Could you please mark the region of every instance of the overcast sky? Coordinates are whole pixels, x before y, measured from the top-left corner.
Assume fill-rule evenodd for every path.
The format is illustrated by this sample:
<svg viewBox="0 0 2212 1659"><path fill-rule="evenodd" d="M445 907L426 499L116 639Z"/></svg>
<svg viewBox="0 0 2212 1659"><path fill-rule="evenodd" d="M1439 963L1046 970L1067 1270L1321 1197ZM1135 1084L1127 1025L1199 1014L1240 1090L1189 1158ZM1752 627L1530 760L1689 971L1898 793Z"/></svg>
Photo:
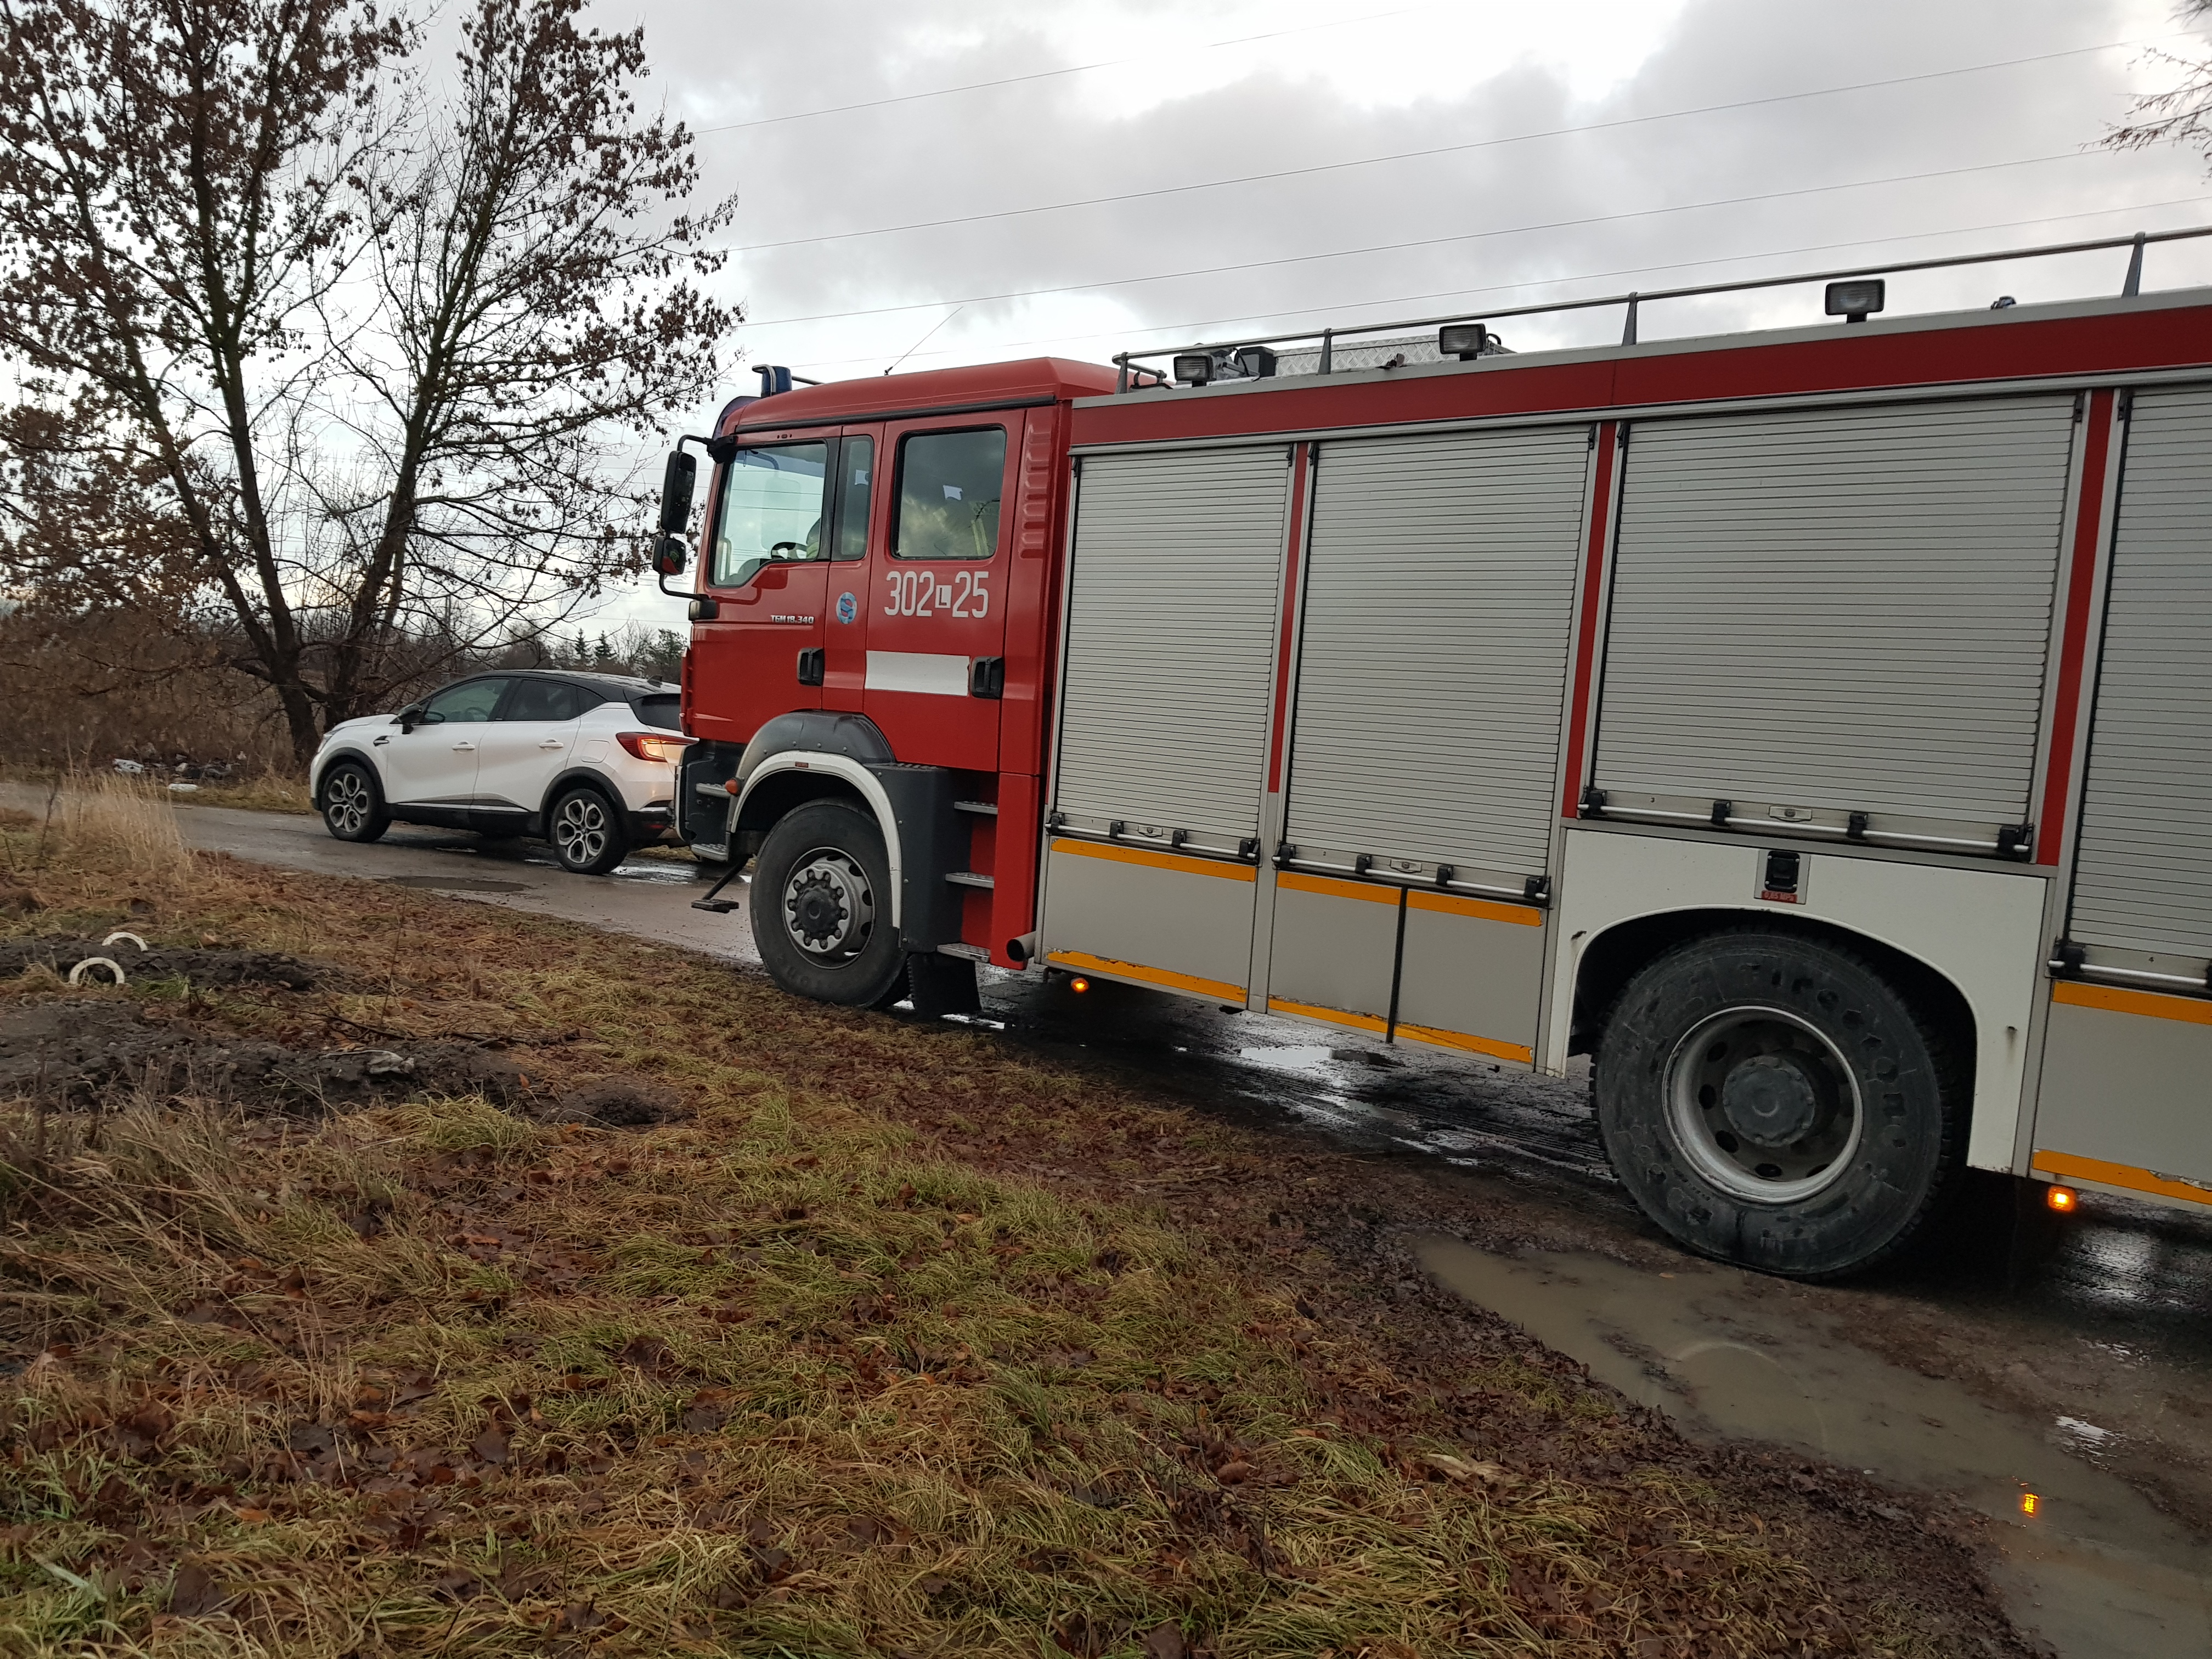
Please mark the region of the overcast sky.
<svg viewBox="0 0 2212 1659"><path fill-rule="evenodd" d="M2202 155L2170 149L2118 155L2090 148L2138 92L2172 82L2147 50L2212 52L2160 0L1594 0L1577 5L1388 0L1125 0L1073 5L1046 0L809 0L800 5L636 0L596 8L603 26L644 25L659 96L695 130L708 192L740 198L720 290L746 310L740 354L825 380L1048 353L1102 361L1119 349L1898 258L2212 222L2212 188ZM1892 281L1892 312L2117 291L2125 255L2105 254ZM1819 320L1818 289L1646 308L1643 337ZM1498 325L1516 349L1618 338L1619 313ZM2212 248L2152 250L2145 287L2212 281ZM635 595L608 614L676 622L673 604ZM725 396L751 389L750 372L733 362Z"/></svg>

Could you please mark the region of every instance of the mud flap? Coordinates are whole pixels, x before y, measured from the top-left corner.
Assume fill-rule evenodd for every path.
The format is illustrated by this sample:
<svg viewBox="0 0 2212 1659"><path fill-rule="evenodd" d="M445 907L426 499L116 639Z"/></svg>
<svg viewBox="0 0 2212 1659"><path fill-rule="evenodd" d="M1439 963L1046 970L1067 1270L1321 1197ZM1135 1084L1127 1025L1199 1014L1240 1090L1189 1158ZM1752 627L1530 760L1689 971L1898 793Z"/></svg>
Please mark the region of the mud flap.
<svg viewBox="0 0 2212 1659"><path fill-rule="evenodd" d="M902 948L912 956L933 955L939 945L961 940L963 890L945 881L946 874L966 868L969 826L955 808L955 774L946 768L882 762L866 769L882 786L891 806L898 842L901 882L900 932Z"/></svg>

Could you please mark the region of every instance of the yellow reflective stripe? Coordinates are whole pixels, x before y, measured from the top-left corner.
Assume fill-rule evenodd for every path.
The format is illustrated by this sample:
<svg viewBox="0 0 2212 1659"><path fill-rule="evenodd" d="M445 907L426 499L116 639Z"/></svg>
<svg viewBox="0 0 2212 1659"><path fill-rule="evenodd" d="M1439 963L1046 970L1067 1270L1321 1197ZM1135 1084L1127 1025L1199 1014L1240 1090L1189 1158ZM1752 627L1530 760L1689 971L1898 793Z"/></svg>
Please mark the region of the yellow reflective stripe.
<svg viewBox="0 0 2212 1659"><path fill-rule="evenodd" d="M1400 889L1307 874L1302 872L1283 872L1275 878L1278 888L1326 896L1394 905L1397 904Z"/></svg>
<svg viewBox="0 0 2212 1659"><path fill-rule="evenodd" d="M1432 1045L1473 1052L1523 1063L1533 1063L1532 1048L1462 1033L1401 1022L1395 1028L1396 1036Z"/></svg>
<svg viewBox="0 0 2212 1659"><path fill-rule="evenodd" d="M1254 869L1247 865L1152 851L1143 848L1056 837L1049 849L1054 852L1252 883L1255 878Z"/></svg>
<svg viewBox="0 0 2212 1659"><path fill-rule="evenodd" d="M1544 913L1534 907L1514 905L1451 895L1416 890L1410 894L1408 904L1413 909L1474 917L1524 926L1541 927Z"/></svg>
<svg viewBox="0 0 2212 1659"><path fill-rule="evenodd" d="M2177 1179L2140 1168L2061 1152L2039 1150L2034 1153L2031 1166L2040 1172L2212 1206L2212 1186Z"/></svg>
<svg viewBox="0 0 2212 1659"><path fill-rule="evenodd" d="M1387 1021L1377 1017L1291 1001L1270 996L1267 1005L1270 1011L1325 1022L1381 1034L1388 1032Z"/></svg>
<svg viewBox="0 0 2212 1659"><path fill-rule="evenodd" d="M2212 1026L2212 1001L2080 981L2061 980L2053 981L2051 995L2054 1002Z"/></svg>
<svg viewBox="0 0 2212 1659"><path fill-rule="evenodd" d="M1045 959L1054 964L1203 994L1218 1001L1243 1004L1248 995L1245 987L1073 951L1048 951Z"/></svg>

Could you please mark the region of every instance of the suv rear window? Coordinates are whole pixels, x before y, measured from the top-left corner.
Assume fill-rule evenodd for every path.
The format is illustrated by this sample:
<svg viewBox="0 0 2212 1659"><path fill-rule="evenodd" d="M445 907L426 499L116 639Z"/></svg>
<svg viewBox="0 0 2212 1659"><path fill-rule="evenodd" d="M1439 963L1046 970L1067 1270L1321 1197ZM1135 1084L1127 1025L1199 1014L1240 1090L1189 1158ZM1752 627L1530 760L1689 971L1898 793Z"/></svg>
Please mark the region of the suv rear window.
<svg viewBox="0 0 2212 1659"><path fill-rule="evenodd" d="M681 731L680 694L648 694L636 698L632 706L641 720L657 728L678 732Z"/></svg>

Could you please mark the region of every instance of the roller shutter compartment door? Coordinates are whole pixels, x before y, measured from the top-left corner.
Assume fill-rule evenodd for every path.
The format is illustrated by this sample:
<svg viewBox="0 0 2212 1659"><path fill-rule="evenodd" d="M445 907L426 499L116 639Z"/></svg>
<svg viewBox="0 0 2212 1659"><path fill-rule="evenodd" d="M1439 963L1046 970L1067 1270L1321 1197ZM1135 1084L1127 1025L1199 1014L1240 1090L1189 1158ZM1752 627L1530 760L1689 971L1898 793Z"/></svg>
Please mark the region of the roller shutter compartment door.
<svg viewBox="0 0 2212 1659"><path fill-rule="evenodd" d="M1364 854L1502 884L1514 890L1546 870L1571 629L1571 610L1589 449L1586 428L1579 425L1514 432L1455 434L1327 444L1316 479L1287 805L1287 839L1325 863Z"/></svg>
<svg viewBox="0 0 2212 1659"><path fill-rule="evenodd" d="M1838 824L1859 811L1882 834L1949 836L1993 848L1995 830L2027 818L2074 422L2071 398L1897 405L1655 422L1632 429L1624 478L1594 779L1608 797L1701 810L1728 799L1739 815Z"/></svg>
<svg viewBox="0 0 2212 1659"><path fill-rule="evenodd" d="M2081 820L2070 938L2087 945L2175 957L2174 971L2199 970L2212 955L2212 390L2138 394L2130 420Z"/></svg>
<svg viewBox="0 0 2212 1659"><path fill-rule="evenodd" d="M1073 554L1054 806L1073 827L1102 830L1112 821L1182 833L1199 848L1231 852L1258 832L1269 684L1277 629L1290 470L1285 447L1087 458L1081 477Z"/></svg>
<svg viewBox="0 0 2212 1659"><path fill-rule="evenodd" d="M1263 788L1268 696L1279 623L1290 473L1285 447L1086 458L1079 483L1069 583L1064 677L1053 807L1060 820L1046 853L1042 945L1047 961L1210 1000L1241 1003L1249 994L1256 884L1253 858Z"/></svg>

